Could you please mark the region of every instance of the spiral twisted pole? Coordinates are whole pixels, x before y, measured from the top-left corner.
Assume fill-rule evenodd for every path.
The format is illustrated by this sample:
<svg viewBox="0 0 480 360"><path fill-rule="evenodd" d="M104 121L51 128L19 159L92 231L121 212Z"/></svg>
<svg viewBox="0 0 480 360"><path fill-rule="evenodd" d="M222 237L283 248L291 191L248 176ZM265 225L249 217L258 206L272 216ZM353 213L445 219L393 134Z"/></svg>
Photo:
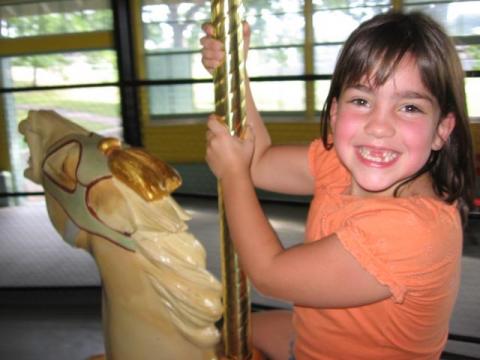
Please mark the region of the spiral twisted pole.
<svg viewBox="0 0 480 360"><path fill-rule="evenodd" d="M241 0L212 0L212 22L215 28L216 38L224 43L225 53L225 60L215 71L213 76L215 92L215 113L223 118L231 134L239 137L243 136L246 123L245 88L245 72L242 17L243 6ZM224 310L223 335L223 347L224 355L229 359L252 359L252 352L250 334L250 312L249 289L248 281L240 267L238 257L234 249L230 236L226 219L221 186L218 183L218 202L220 221L220 228L222 275Z"/></svg>

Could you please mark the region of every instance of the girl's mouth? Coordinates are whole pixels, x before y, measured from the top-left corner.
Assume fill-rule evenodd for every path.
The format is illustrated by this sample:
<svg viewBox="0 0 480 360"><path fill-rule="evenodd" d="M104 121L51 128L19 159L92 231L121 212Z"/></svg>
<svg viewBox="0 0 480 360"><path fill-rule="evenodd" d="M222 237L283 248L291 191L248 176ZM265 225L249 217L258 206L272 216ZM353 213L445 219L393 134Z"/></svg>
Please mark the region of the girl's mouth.
<svg viewBox="0 0 480 360"><path fill-rule="evenodd" d="M379 148L375 148L362 146L358 148L357 153L360 158L365 162L379 166L383 166L388 165L395 161L399 157L399 153L395 151Z"/></svg>

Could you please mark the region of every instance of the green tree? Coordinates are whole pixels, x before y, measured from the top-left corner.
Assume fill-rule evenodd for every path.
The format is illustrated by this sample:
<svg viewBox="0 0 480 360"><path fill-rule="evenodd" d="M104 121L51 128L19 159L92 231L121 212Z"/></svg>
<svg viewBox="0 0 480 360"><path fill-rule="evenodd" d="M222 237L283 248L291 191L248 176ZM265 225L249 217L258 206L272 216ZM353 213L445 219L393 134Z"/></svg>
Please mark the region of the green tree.
<svg viewBox="0 0 480 360"><path fill-rule="evenodd" d="M472 62L472 65L471 70L480 70L480 46L469 46L466 48L466 52L470 58Z"/></svg>
<svg viewBox="0 0 480 360"><path fill-rule="evenodd" d="M36 11L27 12L23 15L6 19L4 25L10 35L14 37L26 37L53 34L90 31L112 27L112 15L110 9L98 9L94 11L82 9L71 11L44 13L40 6ZM62 67L71 63L71 59L63 54L46 54L44 55L36 55L17 57L13 59L12 65L19 66L31 67L33 72L33 77L31 86L37 86L37 77L39 69L45 69L55 67ZM86 52L85 56L90 63L103 62L114 64L115 59L110 52Z"/></svg>
<svg viewBox="0 0 480 360"><path fill-rule="evenodd" d="M64 66L70 63L70 60L62 54L51 54L49 55L45 55L27 56L17 57L12 60L11 64L15 66L23 66L31 68L33 73L31 86L38 86L38 69L46 69L59 66Z"/></svg>

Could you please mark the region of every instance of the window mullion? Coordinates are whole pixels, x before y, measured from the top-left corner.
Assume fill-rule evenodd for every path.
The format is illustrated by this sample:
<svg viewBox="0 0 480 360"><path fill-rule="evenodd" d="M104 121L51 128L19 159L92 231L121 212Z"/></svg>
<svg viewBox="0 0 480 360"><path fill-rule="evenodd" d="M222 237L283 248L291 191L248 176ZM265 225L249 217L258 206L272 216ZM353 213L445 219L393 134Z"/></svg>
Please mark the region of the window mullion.
<svg viewBox="0 0 480 360"><path fill-rule="evenodd" d="M137 93L134 85L129 85L136 80L135 67L134 46L131 32L132 24L130 5L129 1L112 0L112 9L114 20L114 33L117 57L120 85L122 122L124 131L124 138L127 143L134 146L142 146L141 130L139 123L139 113Z"/></svg>
<svg viewBox="0 0 480 360"><path fill-rule="evenodd" d="M305 24L304 57L305 75L314 75L314 38L313 15L313 0L305 0L304 7ZM307 121L313 121L315 117L315 81L305 81L305 87L306 109L305 116Z"/></svg>

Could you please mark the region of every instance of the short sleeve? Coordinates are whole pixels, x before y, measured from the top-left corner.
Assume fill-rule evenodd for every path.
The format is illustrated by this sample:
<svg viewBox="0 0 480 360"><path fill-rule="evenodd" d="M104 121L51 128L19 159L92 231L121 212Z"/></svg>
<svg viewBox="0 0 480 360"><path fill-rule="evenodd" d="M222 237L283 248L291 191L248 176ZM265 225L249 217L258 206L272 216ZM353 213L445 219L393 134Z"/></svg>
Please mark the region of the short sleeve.
<svg viewBox="0 0 480 360"><path fill-rule="evenodd" d="M315 188L321 188L335 186L343 189L346 186L350 184L351 178L349 174L338 159L335 149L333 148L329 150L325 149L323 143L319 138L311 143L308 154L308 160L310 171L315 180Z"/></svg>
<svg viewBox="0 0 480 360"><path fill-rule="evenodd" d="M343 245L357 260L371 274L382 284L388 286L395 302L402 303L409 292L413 296L429 291L431 296L437 296L443 292L457 266L461 255L462 230L459 217L454 207L431 200L410 200L398 199L387 204L382 201L373 201L369 204L361 207L351 206L344 210L348 213L343 215L343 219L335 232Z"/></svg>

